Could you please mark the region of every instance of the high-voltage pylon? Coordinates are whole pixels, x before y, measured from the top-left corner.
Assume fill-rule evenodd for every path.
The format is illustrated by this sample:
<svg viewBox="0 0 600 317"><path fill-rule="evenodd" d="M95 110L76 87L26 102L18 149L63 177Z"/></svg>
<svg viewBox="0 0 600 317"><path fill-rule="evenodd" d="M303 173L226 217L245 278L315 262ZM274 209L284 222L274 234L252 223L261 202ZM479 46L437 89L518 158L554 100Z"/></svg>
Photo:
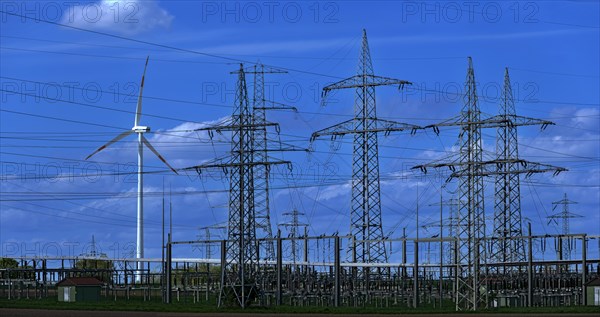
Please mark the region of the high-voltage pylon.
<svg viewBox="0 0 600 317"><path fill-rule="evenodd" d="M302 234L306 237L306 231L308 224L299 221L299 216L304 215L304 213L301 213L295 209L290 212L286 212L281 215L290 219L285 222L279 224L279 226L286 228L289 233L289 238L292 238L291 243L291 252L292 260L294 263L297 259L298 250L297 243L296 239L300 237L300 228L304 228L306 230Z"/></svg>
<svg viewBox="0 0 600 317"><path fill-rule="evenodd" d="M525 240L513 238L523 236L520 191L519 163L511 162L519 159L518 148L517 127L511 123L516 122L516 113L508 68L505 68L504 85L499 110L499 117L505 119L510 124L505 124L497 128L496 149L496 158L499 162L497 166L499 173L496 177L495 182L493 236L498 239L492 240L492 260L503 263L510 262L526 262ZM540 120L540 125L548 123ZM503 268L508 270L510 267Z"/></svg>
<svg viewBox="0 0 600 317"><path fill-rule="evenodd" d="M559 224L557 220L561 220L562 230L562 234L567 236L570 232L570 218L578 218L582 217L582 216L569 211L569 205L573 204L577 204L577 202L568 199L566 193L564 193L564 198L558 201L552 202L553 210L562 205L562 210L558 213L548 216L549 219L557 224ZM560 246L562 252L558 252L559 256L559 260L570 260L571 258L572 249L573 249L568 237L563 237Z"/></svg>
<svg viewBox="0 0 600 317"><path fill-rule="evenodd" d="M549 165L525 161L516 157L500 158L489 161L483 161L483 150L481 136L481 128L501 128L507 126L517 126L540 125L544 128L553 123L546 121L513 115L507 116L503 114L482 120L479 107L472 59L469 56L467 75L465 86L464 105L458 118L448 120L439 124L430 125L439 134L439 127L446 126L460 126L458 159L443 159L439 162L415 166L425 172L428 167L449 167L452 172L449 179L458 178L458 202L459 200L457 231L458 246L456 251L457 264L456 306L457 310L475 310L488 305L487 292L480 293L485 288L486 280L481 277L487 275L487 264L488 260L487 247L482 241L486 238L486 223L485 218L483 176L493 176L526 174L528 176L532 174L552 171L556 174L567 169ZM511 170L505 170L498 168L504 164L511 164Z"/></svg>
<svg viewBox="0 0 600 317"><path fill-rule="evenodd" d="M236 304L243 308L249 305L258 292L257 273L259 260L258 255L258 243L256 237L256 226L254 204L254 167L258 165L291 164L287 161L269 159L261 161L254 161L254 136L258 127L277 126L277 124L266 122L259 126L254 123L252 113L249 104L244 66L240 64L240 69L233 73L238 75L233 116L223 123L198 129L194 131L215 131L219 133L223 131L231 131L231 155L204 164L188 168L193 169L200 173L203 169L219 168L224 169L229 176L230 185L229 194L228 237L225 247L224 254L225 262L222 268L221 287L218 303L220 307L226 304L225 302L231 300Z"/></svg>
<svg viewBox="0 0 600 317"><path fill-rule="evenodd" d="M457 209L459 205L458 199L454 198L445 200L441 199L439 203L430 204L430 206L440 206L441 212L444 206L448 206L448 213L447 217L443 217L442 221L431 221L420 226L424 228L439 227L440 229L440 235L447 237L457 237L457 227L458 220L457 213ZM445 244L444 251L444 258L443 260L447 263L452 263L454 258L455 250L453 243Z"/></svg>
<svg viewBox="0 0 600 317"><path fill-rule="evenodd" d="M199 228L204 233L199 234L198 237L199 240L205 240L203 244L204 244L204 250L205 258L207 259L211 259L212 257L212 250L213 246L210 241L214 236L212 233L213 230L226 230L227 226L219 224L214 224L216 225L207 226ZM221 235L219 235L218 234L219 240Z"/></svg>
<svg viewBox="0 0 600 317"><path fill-rule="evenodd" d="M459 266L457 274L459 276L457 287L456 299L457 305L477 309L482 299L480 295L481 282L479 276L481 265L487 258L485 245L480 242L485 236L484 190L482 177L467 177L460 177L458 186L459 200L457 232L459 238L466 238L465 244L460 243L456 251L459 263L468 263L467 267ZM460 123L462 128L460 136L459 162L467 164L465 168L468 175L475 175L481 173L483 157L483 150L481 136L481 128L473 123L481 121L481 114L479 109L474 72L471 58L468 59L468 64L467 80L465 86L464 106L462 110Z"/></svg>
<svg viewBox="0 0 600 317"><path fill-rule="evenodd" d="M412 84L408 81L374 75L366 31L363 29L362 46L357 75L339 81L323 88L323 101L331 91L341 89L355 89L354 118L349 120L313 133L311 141L322 136L331 136L332 139L349 134L354 135L353 146L352 184L350 223L350 234L354 237L349 247L349 259L353 262L361 262L366 263L387 261L387 255L383 241L384 237L382 226L378 150L378 133L383 132L387 134L393 131L416 130L417 126L377 118L376 109L375 86L398 85L400 89L405 85Z"/></svg>
<svg viewBox="0 0 600 317"><path fill-rule="evenodd" d="M265 97L265 91L264 80L265 74L282 74L287 73L287 71L271 67L267 67L259 63L251 67L245 69L245 74L254 74L253 91L253 103L252 108L253 120L255 128L254 133L254 161L259 162L266 162L268 158L268 140L266 112L268 110L286 109L297 110L293 107L271 101L267 101ZM260 164L254 166L254 203L257 238L273 238L270 215L269 194L269 164ZM263 257L268 260L275 260L274 240L266 240L261 247L264 251Z"/></svg>

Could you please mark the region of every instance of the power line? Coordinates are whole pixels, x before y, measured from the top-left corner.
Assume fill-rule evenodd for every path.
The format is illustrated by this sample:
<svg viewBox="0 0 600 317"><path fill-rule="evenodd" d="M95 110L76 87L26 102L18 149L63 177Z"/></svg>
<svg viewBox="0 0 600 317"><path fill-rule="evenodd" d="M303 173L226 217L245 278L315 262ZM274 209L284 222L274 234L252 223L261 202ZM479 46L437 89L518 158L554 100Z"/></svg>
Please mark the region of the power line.
<svg viewBox="0 0 600 317"><path fill-rule="evenodd" d="M258 58L287 59L314 60L338 60L342 61L353 59L348 57L320 57L310 56L268 55L246 54L219 54L223 56L236 56ZM0 35L0 37L32 41L78 45L83 46L99 47L134 50L138 50L138 47L121 46L65 41L60 41L26 37L4 35ZM372 58L375 60L382 61L409 60L413 61L418 60L438 60L461 59L465 58L462 56L440 56L422 57L424 56L413 57L407 56L409 57L394 57ZM207 62L183 60L153 59L155 61L190 63L223 64L231 64L229 63ZM38 52L62 54L63 52L39 50L32 50L17 48L6 48L9 49ZM121 58L117 56L113 56L101 55L97 56L88 54L82 54L82 56L97 57ZM165 49L155 49L152 51L164 52L169 51ZM132 59L137 59L144 60L144 58L129 58Z"/></svg>
<svg viewBox="0 0 600 317"><path fill-rule="evenodd" d="M574 77L589 78L596 79L600 78L600 76L592 75L573 74L569 73L555 72L542 71L538 70L525 69L521 68L509 67L510 70L513 70L525 72L529 72L543 74L547 74L561 76Z"/></svg>
<svg viewBox="0 0 600 317"><path fill-rule="evenodd" d="M242 59L228 57L220 55L193 50L176 47L168 45L151 42L113 34L104 32L91 30L61 23L45 20L40 18L27 16L15 13L12 13L0 10L0 13L4 13L13 16L49 24L68 28L80 31L104 36L147 45L164 48L177 51L226 60L237 63L251 64L255 64L254 62ZM339 79L339 77L325 74L300 70L289 68L279 67L271 65L264 65L266 66L273 67L305 74L325 77Z"/></svg>
<svg viewBox="0 0 600 317"><path fill-rule="evenodd" d="M101 109L125 113L134 113L136 112L126 110L102 106L88 104L74 101L52 98L36 94L32 94L2 89L1 91L20 95L29 96L33 98L61 102L88 107ZM148 96L144 96L145 99L197 105L208 106L222 108L231 108L231 106L218 104L162 97ZM53 86L64 87L85 91L86 89L79 87L75 87L57 84L58 83L44 82L6 76L0 76L0 78ZM541 100L533 102L521 100L521 102L530 103L539 103L562 104L592 106L599 105L594 103L585 103ZM314 112L302 111L295 111L299 114L307 114L324 116L347 117L352 117L352 114ZM202 123L185 119L153 114L143 114L146 116L181 122ZM389 117L381 116L381 118L399 120L424 120L435 121L439 119L423 117ZM431 89L413 88L412 89L429 92L446 93L460 96L460 93L454 93ZM111 91L97 90L101 93L117 96L124 96L129 97L129 95ZM494 97L479 96L481 98L490 101L496 101L500 98ZM581 117L595 117L600 115L585 115L581 116L571 116L568 118ZM535 110L539 112L547 112L545 111Z"/></svg>
<svg viewBox="0 0 600 317"><path fill-rule="evenodd" d="M79 53L50 51L47 50L33 49L18 48L12 47L0 46L0 49L7 50L27 52L42 53L54 54L58 55L77 56L83 57L104 58L110 59L129 60L145 60L145 58L131 57L94 54ZM153 61L164 62L180 63L199 64L215 64L230 65L230 63L226 63L203 61L177 60L171 59L167 59L153 58Z"/></svg>
<svg viewBox="0 0 600 317"><path fill-rule="evenodd" d="M23 112L9 110L1 108L0 107L0 111L3 112L16 114L26 116L36 117L46 119L59 121L73 123L102 127L121 130L130 130L124 128L108 125L94 123L81 121L82 120L75 120L56 117L41 115Z"/></svg>

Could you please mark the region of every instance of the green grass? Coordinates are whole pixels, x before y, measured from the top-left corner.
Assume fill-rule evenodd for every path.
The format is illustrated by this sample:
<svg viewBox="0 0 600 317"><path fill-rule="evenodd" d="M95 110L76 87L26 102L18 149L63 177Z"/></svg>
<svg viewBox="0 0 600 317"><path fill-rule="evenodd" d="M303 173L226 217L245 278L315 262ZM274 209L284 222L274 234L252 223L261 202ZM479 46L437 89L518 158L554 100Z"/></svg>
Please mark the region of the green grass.
<svg viewBox="0 0 600 317"><path fill-rule="evenodd" d="M98 302L85 302L69 303L59 302L55 299L45 298L47 299L24 299L14 300L0 299L0 308L15 308L73 310L126 311L178 312L196 312L200 313L223 312L273 313L326 313L347 315L352 314L371 314L376 313L380 314L423 313L451 313L455 312L451 302L441 309L430 306L426 306L415 309L404 307L358 307L298 307L294 306L264 307L250 307L244 310L237 308L217 308L214 301L197 303L185 302L175 302L169 305L163 303L159 301L144 301L137 299L126 300L122 299L115 301L104 299ZM571 306L567 307L508 308L491 309L472 313L513 313L517 314L532 313L600 313L600 307L586 306Z"/></svg>

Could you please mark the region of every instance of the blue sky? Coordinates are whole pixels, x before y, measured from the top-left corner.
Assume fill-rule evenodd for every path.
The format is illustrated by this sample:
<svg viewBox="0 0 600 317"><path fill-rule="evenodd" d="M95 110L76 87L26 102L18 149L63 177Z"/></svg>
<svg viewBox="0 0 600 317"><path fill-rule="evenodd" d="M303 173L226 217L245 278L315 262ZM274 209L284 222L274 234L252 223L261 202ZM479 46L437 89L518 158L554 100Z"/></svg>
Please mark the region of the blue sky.
<svg viewBox="0 0 600 317"><path fill-rule="evenodd" d="M3 254L47 252L44 246L59 245L64 255L73 243L77 254L94 235L100 248L111 255L126 255L135 241L135 175L111 175L135 171L136 153L134 137L123 140L85 163L84 158L99 146L133 125L136 96L145 58L149 55L142 123L153 129L147 137L176 169L195 165L228 152L227 136L217 136L212 142L206 134L177 132L215 122L231 114L236 77L230 74L240 61L263 63L289 69L287 74L267 75L267 93L273 100L297 106L299 112L272 111L267 118L280 123L282 141L308 148L310 133L352 117L353 95L349 90L335 94L324 107L319 102L321 87L355 73L363 28L367 29L376 74L408 80L415 84L402 93L391 87L377 88L378 116L423 126L457 115L462 105L456 94L462 92L468 56L473 56L482 112L496 115L505 66L509 67L518 114L552 121L557 124L542 131L536 126L519 129L520 155L529 160L566 167L570 171L555 177L541 174L522 180L522 210L537 233L557 233L558 227L547 223L547 216L554 213L551 202L561 199L564 192L577 203L571 209L584 217L571 220L572 231L600 235L600 122L599 5L596 1L485 2L405 2L382 1L309 2L123 1L80 1L76 7L65 2L2 1L2 11L31 19L0 13L1 163L0 242ZM274 156L294 162L293 173L277 168L272 180L271 203L273 228L286 220L281 214L294 208L304 213L312 234L347 232L349 227L351 155L350 138L345 138L337 151L331 151L329 140L316 141L314 153L278 153ZM384 231L397 238L405 226L410 237L415 235L415 204L418 188L422 223L437 220L439 211L436 205L444 178L409 171L410 167L448 155L457 141L457 129L445 129L439 137L430 131L411 136L405 133L380 138L380 162ZM199 177L193 173L173 175L147 150L144 161L150 173L146 178L146 256L160 256L161 186L172 187L175 240L195 239L201 227L226 221L227 179L217 172ZM493 179L486 180L486 214L493 214ZM495 130L485 130L484 149L493 152ZM115 37L63 27L58 23L117 36ZM420 229L422 235L434 235L436 228ZM450 199L453 184L441 193Z"/></svg>

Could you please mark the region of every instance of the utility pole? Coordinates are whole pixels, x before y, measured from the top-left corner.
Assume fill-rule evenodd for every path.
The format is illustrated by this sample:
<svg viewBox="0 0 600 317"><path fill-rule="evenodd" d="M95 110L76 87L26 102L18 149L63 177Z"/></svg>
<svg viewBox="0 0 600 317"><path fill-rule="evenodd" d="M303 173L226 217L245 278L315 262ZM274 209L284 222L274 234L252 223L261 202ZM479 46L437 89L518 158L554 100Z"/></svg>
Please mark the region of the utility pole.
<svg viewBox="0 0 600 317"><path fill-rule="evenodd" d="M161 242L161 263L162 267L161 274L161 285L162 297L163 303L166 303L165 284L166 269L165 254L166 245L165 244L165 203L164 180L164 176L163 180L162 203L162 222L161 229L162 233Z"/></svg>
<svg viewBox="0 0 600 317"><path fill-rule="evenodd" d="M363 30L362 43L357 75L339 81L323 88L322 94L324 104L328 94L334 90L343 89L353 89L356 94L354 108L354 118L327 128L312 133L311 141L323 136L329 136L334 140L345 135L353 135L353 143L352 186L350 220L350 233L353 238L349 246L349 256L351 262L373 263L381 263L387 261L381 215L380 186L378 150L378 132L388 134L394 131L416 130L417 126L377 118L375 92L375 87L393 85L401 88L412 83L404 80L378 76L374 75L372 62L367 37L366 30Z"/></svg>
<svg viewBox="0 0 600 317"><path fill-rule="evenodd" d="M416 238L414 242L414 252L413 287L413 308L417 308L419 303L419 244L419 191L418 182L417 184L416 210Z"/></svg>

